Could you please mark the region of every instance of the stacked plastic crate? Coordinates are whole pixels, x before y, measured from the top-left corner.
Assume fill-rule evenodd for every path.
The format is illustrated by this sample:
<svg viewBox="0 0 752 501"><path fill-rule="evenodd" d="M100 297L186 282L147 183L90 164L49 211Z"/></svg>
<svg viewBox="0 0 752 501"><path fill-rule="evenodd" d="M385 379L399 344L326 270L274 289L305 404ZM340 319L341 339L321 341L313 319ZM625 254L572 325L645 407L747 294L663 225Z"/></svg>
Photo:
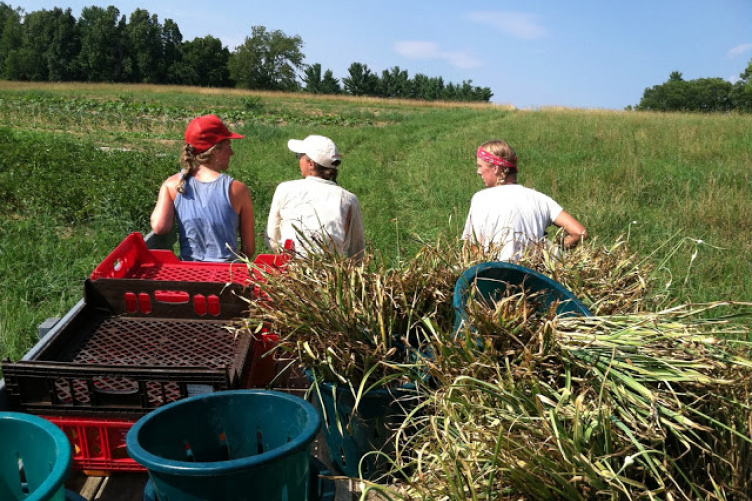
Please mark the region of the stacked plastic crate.
<svg viewBox="0 0 752 501"><path fill-rule="evenodd" d="M273 356L263 356L276 344L276 335L264 331L255 335L237 335L228 327L247 310L247 301L259 300L253 283L263 278L263 273L250 272L246 263L208 263L180 261L172 251L148 249L140 233L132 233L94 270L84 286L84 307L62 325L56 325L49 334L50 339L34 359L2 364L9 408L42 416L56 424L67 433L73 447L73 467L93 472L138 471L144 469L127 455L125 439L128 430L139 417L160 406L193 395L239 388L265 387L275 375L275 364ZM259 255L256 265L267 272L283 269L287 255Z"/></svg>

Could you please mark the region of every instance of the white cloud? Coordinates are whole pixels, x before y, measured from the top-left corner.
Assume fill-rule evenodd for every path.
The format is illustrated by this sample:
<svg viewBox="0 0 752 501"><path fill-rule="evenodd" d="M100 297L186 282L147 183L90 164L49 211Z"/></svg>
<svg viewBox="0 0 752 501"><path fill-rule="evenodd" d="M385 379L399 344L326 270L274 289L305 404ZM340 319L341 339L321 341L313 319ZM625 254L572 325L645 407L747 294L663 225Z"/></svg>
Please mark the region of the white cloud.
<svg viewBox="0 0 752 501"><path fill-rule="evenodd" d="M734 47L727 52L726 57L728 58L732 58L743 55L751 50L752 50L752 43L746 43Z"/></svg>
<svg viewBox="0 0 752 501"><path fill-rule="evenodd" d="M436 43L424 41L402 41L394 43L394 50L399 54L412 59L417 59L438 58L440 53Z"/></svg>
<svg viewBox="0 0 752 501"><path fill-rule="evenodd" d="M536 15L526 13L505 11L475 11L465 14L466 18L476 23L490 26L517 38L524 39L532 39L539 38L545 35L546 31L543 25L540 24Z"/></svg>
<svg viewBox="0 0 752 501"><path fill-rule="evenodd" d="M446 61L451 65L460 68L470 68L482 66L482 62L467 52L459 51L442 51L436 43L425 41L399 41L394 44L394 51L401 55L413 59L437 59Z"/></svg>

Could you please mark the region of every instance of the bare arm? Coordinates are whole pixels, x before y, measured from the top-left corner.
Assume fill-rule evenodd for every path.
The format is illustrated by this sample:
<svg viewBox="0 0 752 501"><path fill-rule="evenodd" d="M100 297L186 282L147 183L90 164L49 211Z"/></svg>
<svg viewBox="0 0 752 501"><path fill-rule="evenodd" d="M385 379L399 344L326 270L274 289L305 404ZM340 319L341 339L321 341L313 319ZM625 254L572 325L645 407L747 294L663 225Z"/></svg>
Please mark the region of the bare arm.
<svg viewBox="0 0 752 501"><path fill-rule="evenodd" d="M155 234L165 234L172 230L174 219L174 200L176 192L174 185L174 176L169 178L161 185L157 200L150 219L152 229Z"/></svg>
<svg viewBox="0 0 752 501"><path fill-rule="evenodd" d="M575 248L581 241L581 240L587 237L587 233L583 225L578 222L575 218L565 211L562 211L554 221L554 224L559 227L563 228L566 233L563 244L565 248Z"/></svg>
<svg viewBox="0 0 752 501"><path fill-rule="evenodd" d="M233 180L230 189L230 198L233 208L239 216L239 231L241 244L240 249L243 254L250 258L255 254L255 239L254 214L252 200L247 186L237 180Z"/></svg>

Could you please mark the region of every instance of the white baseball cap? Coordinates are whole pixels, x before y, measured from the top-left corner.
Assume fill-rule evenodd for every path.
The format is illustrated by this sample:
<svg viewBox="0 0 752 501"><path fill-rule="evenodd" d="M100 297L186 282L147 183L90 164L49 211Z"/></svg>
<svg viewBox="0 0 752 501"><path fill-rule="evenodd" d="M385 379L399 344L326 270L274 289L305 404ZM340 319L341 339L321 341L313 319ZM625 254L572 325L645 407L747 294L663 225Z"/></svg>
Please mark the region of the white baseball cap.
<svg viewBox="0 0 752 501"><path fill-rule="evenodd" d="M288 147L292 152L306 155L317 164L329 168L336 168L341 161L341 157L334 142L330 139L326 137L318 135L310 135L303 140L291 139L288 142Z"/></svg>

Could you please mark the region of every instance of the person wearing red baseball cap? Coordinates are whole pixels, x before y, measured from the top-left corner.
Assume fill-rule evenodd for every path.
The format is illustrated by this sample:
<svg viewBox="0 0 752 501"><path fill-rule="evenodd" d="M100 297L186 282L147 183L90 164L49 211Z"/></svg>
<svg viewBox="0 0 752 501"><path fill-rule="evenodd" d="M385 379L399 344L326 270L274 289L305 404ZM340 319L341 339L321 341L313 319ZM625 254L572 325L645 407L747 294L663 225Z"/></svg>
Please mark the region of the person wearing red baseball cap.
<svg viewBox="0 0 752 501"><path fill-rule="evenodd" d="M253 204L248 187L224 173L228 170L233 151L230 142L234 139L243 139L242 135L230 131L216 115L204 115L191 120L185 132L185 142L181 159L182 171L166 179L161 187L156 204L151 216L151 226L155 234L168 233L177 221L181 259L193 261L231 261L238 256L238 234L240 238L240 252L250 258L255 251Z"/></svg>
<svg viewBox="0 0 752 501"><path fill-rule="evenodd" d="M470 210L466 222L462 238L471 245L477 245L487 249L500 249L496 259L507 261L518 259L527 246L536 243L546 242L546 229L552 225L562 228L565 233L562 245L566 248L574 248L587 234L583 225L579 222L550 197L517 183L517 157L514 151L505 141L495 140L482 143L476 153L476 169L486 187L472 197Z"/></svg>

